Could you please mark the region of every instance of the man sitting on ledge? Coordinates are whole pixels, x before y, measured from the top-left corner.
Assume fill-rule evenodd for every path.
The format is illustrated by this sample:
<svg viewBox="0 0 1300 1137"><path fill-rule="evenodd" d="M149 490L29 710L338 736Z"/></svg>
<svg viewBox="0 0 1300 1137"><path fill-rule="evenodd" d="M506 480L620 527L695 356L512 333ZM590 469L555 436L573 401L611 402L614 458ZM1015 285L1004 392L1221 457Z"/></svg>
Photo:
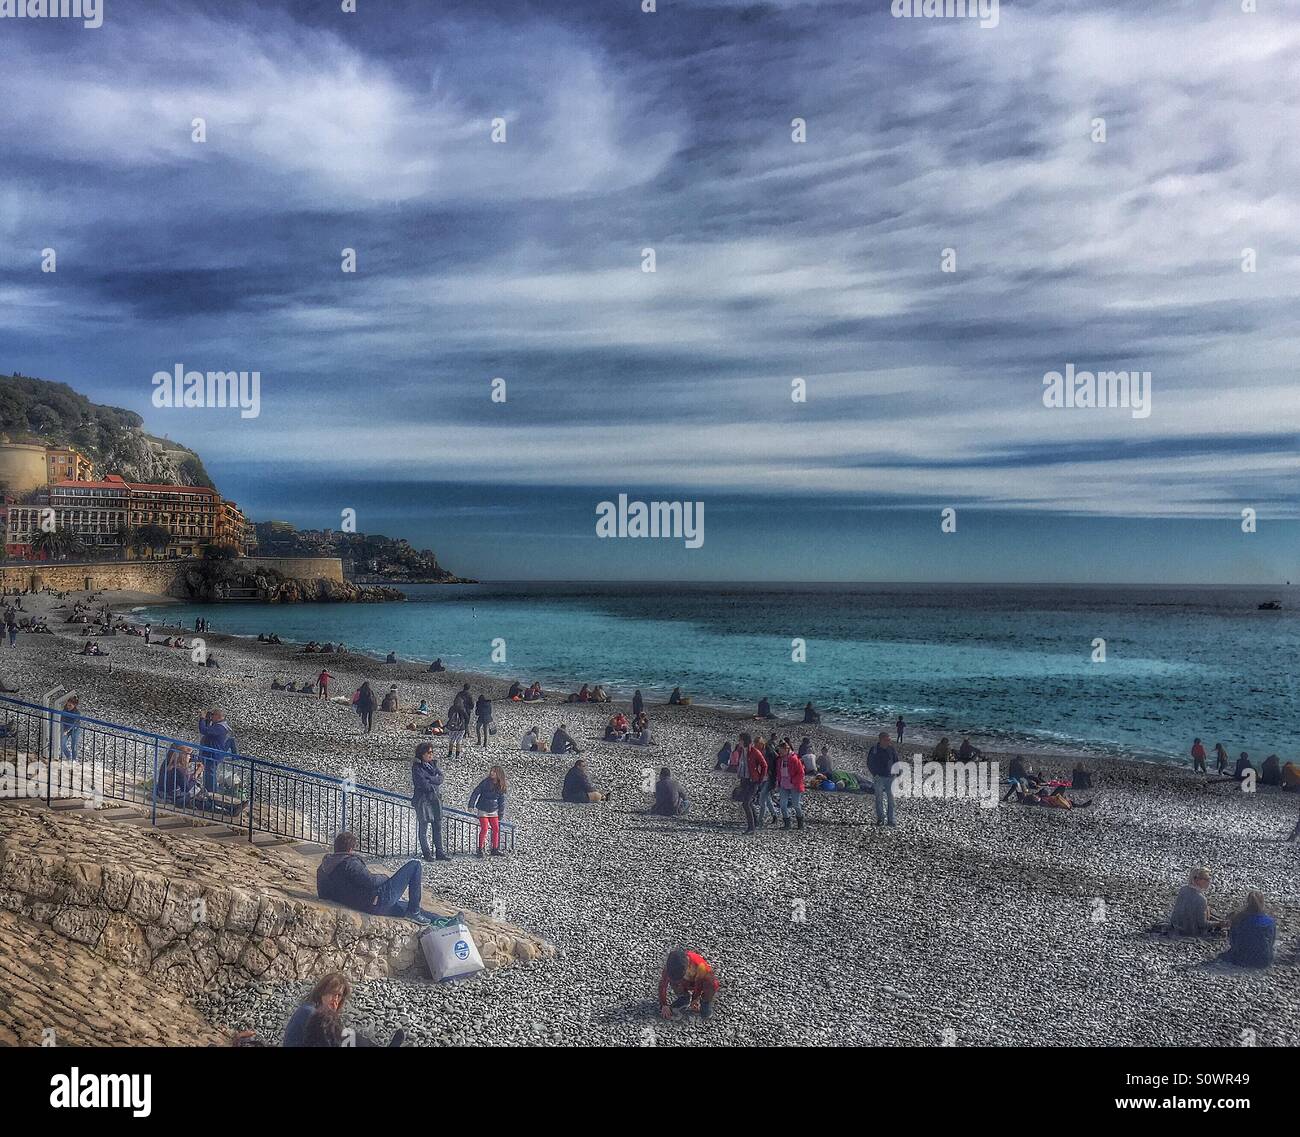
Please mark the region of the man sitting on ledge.
<svg viewBox="0 0 1300 1137"><path fill-rule="evenodd" d="M410 860L387 879L373 874L367 870L361 857L355 852L357 841L353 833L345 831L338 834L334 843L334 853L325 856L317 871L318 895L323 899L333 901L360 912L384 916L402 916L423 924L430 924L430 917L421 910L422 866L418 860ZM399 898L407 892L407 901L404 906Z"/></svg>

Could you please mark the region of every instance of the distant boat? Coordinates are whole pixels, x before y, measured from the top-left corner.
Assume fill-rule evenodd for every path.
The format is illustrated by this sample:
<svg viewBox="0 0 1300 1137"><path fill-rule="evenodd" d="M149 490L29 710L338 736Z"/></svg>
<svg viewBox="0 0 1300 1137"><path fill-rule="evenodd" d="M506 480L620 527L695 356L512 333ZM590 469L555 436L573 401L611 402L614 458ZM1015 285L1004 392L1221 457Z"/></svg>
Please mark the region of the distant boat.
<svg viewBox="0 0 1300 1137"><path fill-rule="evenodd" d="M1273 601L1264 602L1257 605L1257 610L1264 610L1277 611L1282 609L1282 606L1280 602L1276 600L1271 600Z"/></svg>

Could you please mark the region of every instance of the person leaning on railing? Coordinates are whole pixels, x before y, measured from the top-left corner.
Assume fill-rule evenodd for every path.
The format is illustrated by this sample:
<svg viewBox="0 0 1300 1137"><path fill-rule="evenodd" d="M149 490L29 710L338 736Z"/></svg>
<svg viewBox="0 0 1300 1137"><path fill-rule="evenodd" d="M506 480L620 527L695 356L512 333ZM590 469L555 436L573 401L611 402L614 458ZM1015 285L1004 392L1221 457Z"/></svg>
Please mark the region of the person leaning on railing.
<svg viewBox="0 0 1300 1137"><path fill-rule="evenodd" d="M217 793L217 781L218 771L222 758L215 755L224 753L237 754L236 740L225 720L224 712L215 709L207 712L199 721L199 731L201 744L210 752L203 764L204 770L204 787L210 793Z"/></svg>

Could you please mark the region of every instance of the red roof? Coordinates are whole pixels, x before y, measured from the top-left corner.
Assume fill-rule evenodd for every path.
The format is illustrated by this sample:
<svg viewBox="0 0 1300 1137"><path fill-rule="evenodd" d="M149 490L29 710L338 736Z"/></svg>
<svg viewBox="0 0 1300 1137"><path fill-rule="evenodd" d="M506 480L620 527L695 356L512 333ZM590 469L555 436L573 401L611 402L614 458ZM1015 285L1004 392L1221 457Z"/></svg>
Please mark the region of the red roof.
<svg viewBox="0 0 1300 1137"><path fill-rule="evenodd" d="M53 484L52 488L71 488L128 489L132 491L159 491L178 492L218 498L217 491L208 487L166 485L143 483L127 483L119 475L109 475L102 481L61 480Z"/></svg>

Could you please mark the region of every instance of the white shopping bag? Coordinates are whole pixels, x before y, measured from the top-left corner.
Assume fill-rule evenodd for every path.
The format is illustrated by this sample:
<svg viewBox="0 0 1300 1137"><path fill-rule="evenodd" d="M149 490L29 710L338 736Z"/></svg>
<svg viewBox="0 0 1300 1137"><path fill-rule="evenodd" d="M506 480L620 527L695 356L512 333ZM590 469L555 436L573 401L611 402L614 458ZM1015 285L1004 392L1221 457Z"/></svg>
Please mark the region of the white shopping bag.
<svg viewBox="0 0 1300 1137"><path fill-rule="evenodd" d="M482 960L462 913L456 916L437 919L420 937L420 944L432 978L436 981L458 979L473 975L483 970Z"/></svg>

